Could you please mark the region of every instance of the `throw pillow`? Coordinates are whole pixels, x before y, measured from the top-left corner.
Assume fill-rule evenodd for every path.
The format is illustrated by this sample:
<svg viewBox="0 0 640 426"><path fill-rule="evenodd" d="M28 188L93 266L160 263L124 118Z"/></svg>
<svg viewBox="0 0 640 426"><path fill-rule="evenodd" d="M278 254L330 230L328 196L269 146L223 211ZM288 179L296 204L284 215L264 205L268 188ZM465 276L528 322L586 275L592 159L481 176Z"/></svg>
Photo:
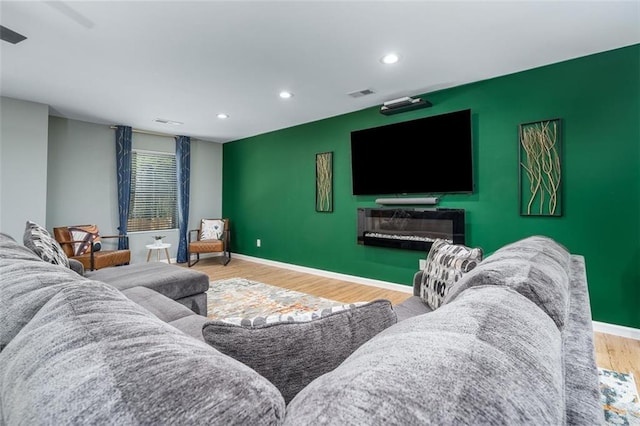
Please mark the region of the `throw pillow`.
<svg viewBox="0 0 640 426"><path fill-rule="evenodd" d="M436 239L431 248L427 257L426 267L422 276L420 295L423 301L429 305L434 310L438 308L443 304L443 300L464 274L472 270L476 265L482 261L483 253L482 249L478 248L470 248L463 245L452 244L442 239Z"/></svg>
<svg viewBox="0 0 640 426"><path fill-rule="evenodd" d="M249 366L272 382L280 391L287 402L314 379L334 369L361 345L386 328L396 323L397 319L390 302L386 300L378 300L369 303L332 308L298 316L285 316L277 320L273 317L258 319L234 319L227 321L208 321L203 326L203 337L207 343L222 352Z"/></svg>
<svg viewBox="0 0 640 426"><path fill-rule="evenodd" d="M35 223L27 220L25 231L23 237L23 242L26 247L30 249L43 260L50 263L59 265L69 268L69 263L68 258L59 244L49 233L46 229Z"/></svg>
<svg viewBox="0 0 640 426"><path fill-rule="evenodd" d="M91 242L93 242L93 252L100 251L101 245L97 226L93 225L85 226L69 227L69 231L71 232L73 240L78 242L73 244L74 248L74 255L79 256L91 251Z"/></svg>
<svg viewBox="0 0 640 426"><path fill-rule="evenodd" d="M215 239L218 240L222 237L224 230L224 221L215 219L203 219L201 226L201 234L200 239L203 240Z"/></svg>

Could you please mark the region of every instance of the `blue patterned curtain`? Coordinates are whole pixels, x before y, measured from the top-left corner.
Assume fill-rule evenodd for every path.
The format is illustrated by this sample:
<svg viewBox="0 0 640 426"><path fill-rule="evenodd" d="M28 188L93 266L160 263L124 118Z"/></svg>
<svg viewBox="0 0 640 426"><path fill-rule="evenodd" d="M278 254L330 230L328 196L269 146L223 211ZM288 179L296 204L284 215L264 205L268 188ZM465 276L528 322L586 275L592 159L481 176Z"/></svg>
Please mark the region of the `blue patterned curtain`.
<svg viewBox="0 0 640 426"><path fill-rule="evenodd" d="M127 235L127 225L130 203L131 177L131 172L132 164L131 160L132 140L132 131L131 127L125 126L116 126L116 159L118 196L119 234L123 235ZM128 239L124 238L120 238L118 244L118 249L128 249Z"/></svg>
<svg viewBox="0 0 640 426"><path fill-rule="evenodd" d="M183 263L188 261L187 246L187 240L189 213L190 174L190 137L184 136L176 136L176 164L178 188L178 211L179 233L179 241L177 255L177 263Z"/></svg>

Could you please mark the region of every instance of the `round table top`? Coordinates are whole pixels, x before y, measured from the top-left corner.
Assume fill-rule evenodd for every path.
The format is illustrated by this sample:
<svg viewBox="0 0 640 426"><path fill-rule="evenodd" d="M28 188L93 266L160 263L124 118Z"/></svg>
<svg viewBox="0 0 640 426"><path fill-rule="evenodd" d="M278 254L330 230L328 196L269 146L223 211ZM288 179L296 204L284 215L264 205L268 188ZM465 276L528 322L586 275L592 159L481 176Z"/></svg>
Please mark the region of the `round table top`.
<svg viewBox="0 0 640 426"><path fill-rule="evenodd" d="M154 249L166 249L171 247L171 244L169 243L164 243L160 244L152 243L154 244L149 244L145 247L151 250Z"/></svg>

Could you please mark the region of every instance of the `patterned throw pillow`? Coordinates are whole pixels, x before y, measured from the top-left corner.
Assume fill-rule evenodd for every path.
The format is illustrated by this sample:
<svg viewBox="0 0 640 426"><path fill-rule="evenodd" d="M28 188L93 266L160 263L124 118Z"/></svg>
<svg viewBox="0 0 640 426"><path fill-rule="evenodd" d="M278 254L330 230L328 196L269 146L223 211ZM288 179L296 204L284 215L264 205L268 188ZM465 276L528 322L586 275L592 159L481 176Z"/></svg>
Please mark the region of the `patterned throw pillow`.
<svg viewBox="0 0 640 426"><path fill-rule="evenodd" d="M68 227L74 241L82 241L74 244L74 255L77 256L90 252L92 240L94 244L93 251L100 251L101 245L97 226L93 225L86 226Z"/></svg>
<svg viewBox="0 0 640 426"><path fill-rule="evenodd" d="M27 221L23 239L24 245L38 255L43 261L59 265L69 268L69 261L63 250L59 244L49 233L46 229L35 223L30 221Z"/></svg>
<svg viewBox="0 0 640 426"><path fill-rule="evenodd" d="M285 323L298 323L307 322L319 319L328 315L364 305L368 302L357 302L352 304L347 304L324 308L313 311L294 314L274 314L266 316L248 317L230 317L219 320L229 324L247 327L256 327L270 324Z"/></svg>
<svg viewBox="0 0 640 426"><path fill-rule="evenodd" d="M218 241L222 237L224 230L224 221L215 219L203 219L201 226L201 232L200 239L203 240L217 239Z"/></svg>
<svg viewBox="0 0 640 426"><path fill-rule="evenodd" d="M433 309L437 309L443 304L443 300L464 274L470 271L482 261L483 253L481 248L471 248L461 245L455 245L441 239L437 239L433 244L427 257L426 267L423 274L420 291L420 298Z"/></svg>
<svg viewBox="0 0 640 426"><path fill-rule="evenodd" d="M224 321L209 321L204 324L202 331L205 342L227 355L252 368L276 386L281 392L287 403L301 390L314 379L334 369L359 347L378 333L397 322L397 318L389 300L378 300L368 303L339 306L297 316L281 315L250 319L237 318Z"/></svg>

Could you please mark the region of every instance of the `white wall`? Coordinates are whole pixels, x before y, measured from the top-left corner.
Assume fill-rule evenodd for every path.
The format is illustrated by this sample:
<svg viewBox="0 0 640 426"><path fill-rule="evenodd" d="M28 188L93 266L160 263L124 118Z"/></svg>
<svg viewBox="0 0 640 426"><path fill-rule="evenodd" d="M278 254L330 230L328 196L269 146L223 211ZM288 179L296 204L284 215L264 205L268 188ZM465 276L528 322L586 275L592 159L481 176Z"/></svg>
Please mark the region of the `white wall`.
<svg viewBox="0 0 640 426"><path fill-rule="evenodd" d="M47 223L49 228L66 225L96 223L102 234L117 234L118 214L115 155L115 131L108 126L55 117L50 117L49 158ZM200 217L215 217L221 215L222 191L222 148L220 144L192 139L191 154L190 228L196 228ZM148 251L144 245L154 242L152 236L159 234L166 236L164 241L172 244L170 255L175 259L178 242L178 229L172 230L130 233L130 246L133 263L145 262ZM175 153L175 142L173 138L134 133L132 137L132 148Z"/></svg>
<svg viewBox="0 0 640 426"><path fill-rule="evenodd" d="M46 226L47 192L47 151L48 129L48 105L1 97L0 105L0 230L14 237L17 241L21 243L27 219Z"/></svg>

